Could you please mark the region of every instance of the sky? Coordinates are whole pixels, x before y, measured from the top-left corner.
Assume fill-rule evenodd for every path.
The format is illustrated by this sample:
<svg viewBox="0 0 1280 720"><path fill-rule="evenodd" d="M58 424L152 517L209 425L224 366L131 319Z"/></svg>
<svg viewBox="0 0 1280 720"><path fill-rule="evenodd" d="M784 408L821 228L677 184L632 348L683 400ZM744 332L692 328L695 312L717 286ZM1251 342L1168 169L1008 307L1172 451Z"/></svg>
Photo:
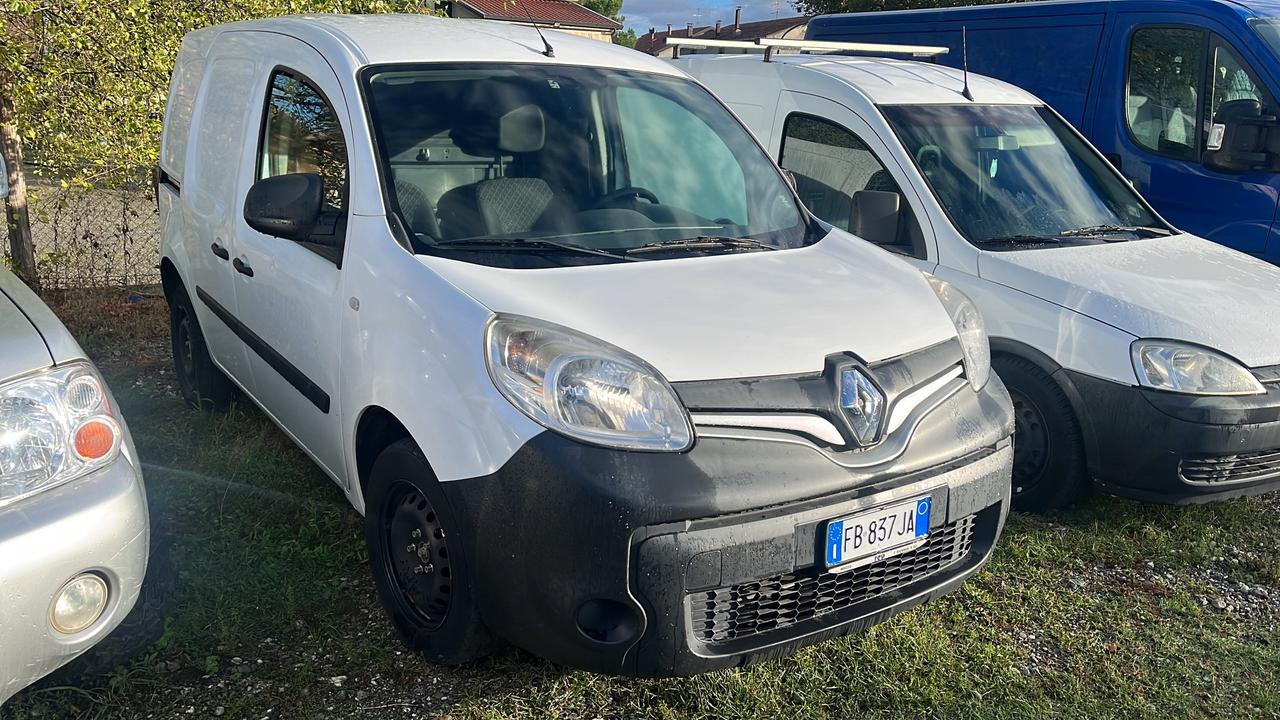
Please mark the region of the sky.
<svg viewBox="0 0 1280 720"><path fill-rule="evenodd" d="M690 21L696 26L713 25L718 19L727 25L733 22L735 6L743 6L743 22L775 18L775 0L624 0L621 13L626 19L626 26L634 28L638 34L642 34L652 27L664 32L668 23L677 28L684 28ZM791 0L776 0L777 17L788 17L798 15Z"/></svg>

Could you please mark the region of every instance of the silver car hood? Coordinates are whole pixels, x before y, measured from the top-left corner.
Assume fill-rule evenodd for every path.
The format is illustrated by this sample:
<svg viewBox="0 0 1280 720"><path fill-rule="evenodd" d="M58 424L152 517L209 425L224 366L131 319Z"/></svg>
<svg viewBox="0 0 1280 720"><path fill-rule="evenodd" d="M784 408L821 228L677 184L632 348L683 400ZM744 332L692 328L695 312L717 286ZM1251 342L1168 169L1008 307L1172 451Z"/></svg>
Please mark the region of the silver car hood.
<svg viewBox="0 0 1280 720"><path fill-rule="evenodd" d="M43 301L19 279L7 270L0 268L0 381L21 374L86 357L73 337Z"/></svg>

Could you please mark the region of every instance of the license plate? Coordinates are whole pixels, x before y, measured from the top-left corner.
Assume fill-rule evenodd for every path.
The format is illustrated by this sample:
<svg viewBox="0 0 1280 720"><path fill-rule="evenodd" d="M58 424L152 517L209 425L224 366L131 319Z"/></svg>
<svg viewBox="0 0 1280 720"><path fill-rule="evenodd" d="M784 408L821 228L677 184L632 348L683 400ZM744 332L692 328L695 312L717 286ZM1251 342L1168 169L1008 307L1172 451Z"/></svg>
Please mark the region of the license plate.
<svg viewBox="0 0 1280 720"><path fill-rule="evenodd" d="M828 521L827 527L824 559L826 567L836 571L842 571L881 560L913 549L926 541L929 530L931 509L931 496L924 496L853 515Z"/></svg>

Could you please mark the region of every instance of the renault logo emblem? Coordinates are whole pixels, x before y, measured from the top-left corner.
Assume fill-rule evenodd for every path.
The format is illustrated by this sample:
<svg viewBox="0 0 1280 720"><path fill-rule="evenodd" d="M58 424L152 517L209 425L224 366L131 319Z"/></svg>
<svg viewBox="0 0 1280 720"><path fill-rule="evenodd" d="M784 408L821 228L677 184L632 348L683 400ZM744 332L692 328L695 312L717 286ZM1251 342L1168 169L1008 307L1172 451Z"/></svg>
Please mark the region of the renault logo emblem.
<svg viewBox="0 0 1280 720"><path fill-rule="evenodd" d="M879 439L884 417L886 402L884 394L865 372L860 367L846 367L840 371L839 382L840 407L859 446L865 447L875 444Z"/></svg>

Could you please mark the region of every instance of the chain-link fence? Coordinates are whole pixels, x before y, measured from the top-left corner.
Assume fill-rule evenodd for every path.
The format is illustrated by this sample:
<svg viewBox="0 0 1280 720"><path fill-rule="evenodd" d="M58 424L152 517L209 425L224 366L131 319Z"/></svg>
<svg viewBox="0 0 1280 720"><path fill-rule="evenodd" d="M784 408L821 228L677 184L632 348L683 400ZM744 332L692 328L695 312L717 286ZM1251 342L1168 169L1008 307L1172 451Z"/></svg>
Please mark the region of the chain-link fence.
<svg viewBox="0 0 1280 720"><path fill-rule="evenodd" d="M94 187L69 187L29 174L29 211L41 286L46 289L133 286L158 283L160 230L158 214L147 171L131 173L125 180ZM5 264L11 265L7 242L1 242Z"/></svg>

